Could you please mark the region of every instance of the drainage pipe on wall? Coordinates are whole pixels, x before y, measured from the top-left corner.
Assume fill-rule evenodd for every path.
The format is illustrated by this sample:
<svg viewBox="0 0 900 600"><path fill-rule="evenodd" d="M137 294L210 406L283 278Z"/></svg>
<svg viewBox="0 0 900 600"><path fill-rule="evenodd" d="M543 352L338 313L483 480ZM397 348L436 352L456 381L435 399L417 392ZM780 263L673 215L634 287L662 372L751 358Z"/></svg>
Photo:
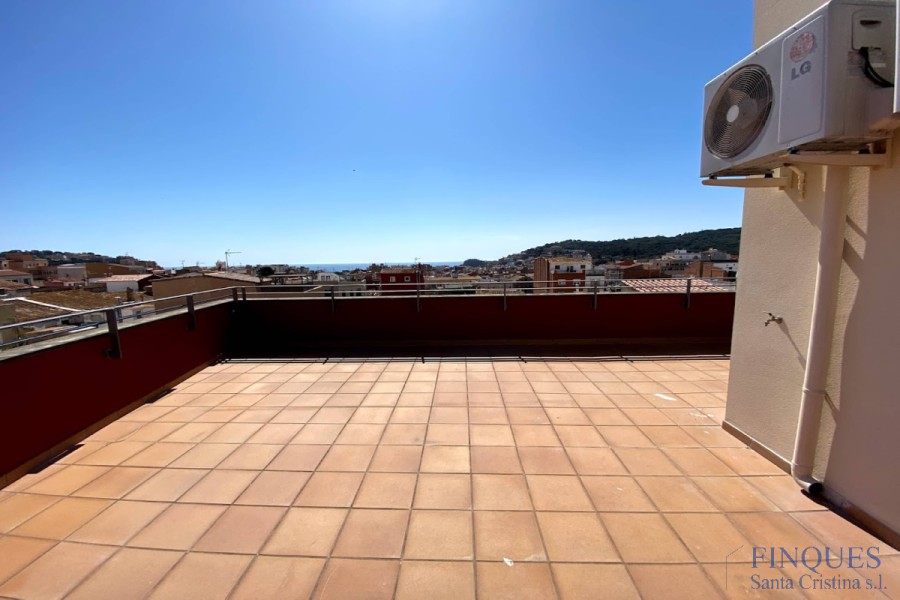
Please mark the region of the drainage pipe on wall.
<svg viewBox="0 0 900 600"><path fill-rule="evenodd" d="M826 173L823 210L816 282L799 417L790 474L801 487L814 494L822 491L822 483L814 479L812 475L822 412L826 397L827 374L832 352L832 342L837 308L847 206L849 167L829 166Z"/></svg>

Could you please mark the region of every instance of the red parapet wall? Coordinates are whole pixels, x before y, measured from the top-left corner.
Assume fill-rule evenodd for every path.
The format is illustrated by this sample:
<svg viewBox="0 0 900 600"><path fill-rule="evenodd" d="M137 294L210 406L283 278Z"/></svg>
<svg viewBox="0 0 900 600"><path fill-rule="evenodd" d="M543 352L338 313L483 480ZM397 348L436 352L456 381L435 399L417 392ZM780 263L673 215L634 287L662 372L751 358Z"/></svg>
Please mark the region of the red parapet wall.
<svg viewBox="0 0 900 600"><path fill-rule="evenodd" d="M284 356L338 346L368 350L375 347L530 345L577 344L639 344L674 347L696 342L714 344L721 352L727 352L730 345L734 308L734 293L714 293L693 294L686 308L684 294L601 294L596 297L596 310L592 294L543 294L511 296L504 299L500 296L422 296L417 310L417 298L330 298L297 300L285 299L252 299L237 303L229 355L251 357Z"/></svg>
<svg viewBox="0 0 900 600"><path fill-rule="evenodd" d="M215 359L223 353L232 307L231 303L196 310L196 329L188 330L188 317L184 314L148 321L119 331L123 358L112 358L106 355L111 343L107 335L99 335L0 360L0 381L4 382L0 405L0 476L14 471L79 433L128 406L164 389L191 371Z"/></svg>

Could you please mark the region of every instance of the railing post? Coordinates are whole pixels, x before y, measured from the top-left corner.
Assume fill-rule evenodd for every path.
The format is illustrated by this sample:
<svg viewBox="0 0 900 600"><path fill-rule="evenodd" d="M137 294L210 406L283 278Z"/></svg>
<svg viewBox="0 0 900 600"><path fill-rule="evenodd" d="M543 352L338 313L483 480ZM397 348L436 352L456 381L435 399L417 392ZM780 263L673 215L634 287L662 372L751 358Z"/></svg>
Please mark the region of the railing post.
<svg viewBox="0 0 900 600"><path fill-rule="evenodd" d="M593 283L593 293L592 306L593 310L597 310L598 294L598 284L595 280Z"/></svg>
<svg viewBox="0 0 900 600"><path fill-rule="evenodd" d="M335 287L333 284L330 288L331 310L332 313L336 313Z"/></svg>
<svg viewBox="0 0 900 600"><path fill-rule="evenodd" d="M506 311L507 309L507 285L505 281L503 284L503 310Z"/></svg>
<svg viewBox="0 0 900 600"><path fill-rule="evenodd" d="M234 302L237 302L238 298L238 291L237 287L233 287L232 290L232 297Z"/></svg>
<svg viewBox="0 0 900 600"><path fill-rule="evenodd" d="M107 355L113 358L120 359L122 358L122 352L118 326L117 309L109 309L105 311L109 337L110 339L110 349L107 350Z"/></svg>
<svg viewBox="0 0 900 600"><path fill-rule="evenodd" d="M691 294L692 279L686 279L686 293L684 303L684 308L689 310L690 306Z"/></svg>
<svg viewBox="0 0 900 600"><path fill-rule="evenodd" d="M246 286L242 286L244 287L241 287L241 299L244 301L248 300L247 299L247 291Z"/></svg>
<svg viewBox="0 0 900 600"><path fill-rule="evenodd" d="M186 298L188 319L188 324L187 328L192 331L196 329L196 314L195 310L194 297L191 295Z"/></svg>
<svg viewBox="0 0 900 600"><path fill-rule="evenodd" d="M421 310L420 288L420 285L417 281L416 286L416 309L417 313L422 311Z"/></svg>

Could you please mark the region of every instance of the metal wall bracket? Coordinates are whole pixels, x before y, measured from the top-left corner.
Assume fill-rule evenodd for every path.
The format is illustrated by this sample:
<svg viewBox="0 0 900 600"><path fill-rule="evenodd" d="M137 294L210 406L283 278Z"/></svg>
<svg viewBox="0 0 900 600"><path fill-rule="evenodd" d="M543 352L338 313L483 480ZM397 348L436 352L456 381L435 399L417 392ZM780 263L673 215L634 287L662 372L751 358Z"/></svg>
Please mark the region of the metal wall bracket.
<svg viewBox="0 0 900 600"><path fill-rule="evenodd" d="M777 188L781 190L792 189L797 189L802 199L805 195L806 185L806 175L802 170L792 165L785 165L777 176L769 175L762 177L737 177L720 179L716 177L712 177L702 180L703 185L718 187L753 188Z"/></svg>

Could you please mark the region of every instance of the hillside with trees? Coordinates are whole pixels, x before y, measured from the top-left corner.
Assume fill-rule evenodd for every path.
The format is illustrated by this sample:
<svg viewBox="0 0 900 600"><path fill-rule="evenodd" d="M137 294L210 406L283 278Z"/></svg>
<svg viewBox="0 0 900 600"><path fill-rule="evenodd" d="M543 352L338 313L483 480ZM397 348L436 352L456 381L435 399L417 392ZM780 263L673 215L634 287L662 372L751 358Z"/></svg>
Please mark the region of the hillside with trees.
<svg viewBox="0 0 900 600"><path fill-rule="evenodd" d="M733 228L711 229L685 233L673 236L657 236L601 241L567 240L549 243L506 256L496 261L500 263L534 258L549 255L568 255L575 251L589 252L596 263L629 258L638 259L646 259L657 257L675 249L684 249L690 251L700 251L714 248L736 255L739 251L741 228ZM471 259L463 264L470 267L485 262Z"/></svg>

